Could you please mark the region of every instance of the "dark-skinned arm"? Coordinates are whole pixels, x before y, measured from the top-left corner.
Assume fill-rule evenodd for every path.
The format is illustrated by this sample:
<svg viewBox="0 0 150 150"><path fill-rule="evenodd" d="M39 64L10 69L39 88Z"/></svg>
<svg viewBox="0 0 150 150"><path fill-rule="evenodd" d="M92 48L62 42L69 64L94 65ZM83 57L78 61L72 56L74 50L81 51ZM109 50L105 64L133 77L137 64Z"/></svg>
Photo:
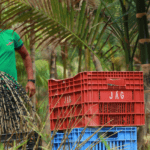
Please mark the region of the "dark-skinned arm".
<svg viewBox="0 0 150 150"><path fill-rule="evenodd" d="M24 45L18 50L15 51L18 52L21 56L22 58L27 72L28 80L30 79L34 79L33 74L32 63L31 58L25 46ZM29 81L26 86L26 92L28 93L29 91L29 97L33 96L34 95L36 91L35 84L33 82Z"/></svg>

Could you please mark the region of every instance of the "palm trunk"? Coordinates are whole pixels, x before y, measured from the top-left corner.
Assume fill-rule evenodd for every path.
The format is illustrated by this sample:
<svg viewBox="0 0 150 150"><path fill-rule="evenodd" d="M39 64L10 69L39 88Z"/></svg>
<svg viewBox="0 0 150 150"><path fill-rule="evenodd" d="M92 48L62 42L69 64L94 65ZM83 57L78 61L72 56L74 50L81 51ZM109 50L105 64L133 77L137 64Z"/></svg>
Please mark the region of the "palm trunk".
<svg viewBox="0 0 150 150"><path fill-rule="evenodd" d="M96 68L96 71L103 71L101 64L98 58L92 53L91 54L95 68Z"/></svg>
<svg viewBox="0 0 150 150"><path fill-rule="evenodd" d="M150 51L149 53L150 45L148 29L146 14L145 5L145 1L136 0L136 9L137 13L136 15L138 24L139 34L139 40L141 55L141 61L143 65L142 66L143 73L144 77L144 90L146 91L150 89L149 79L150 71ZM145 95L145 111L146 115L145 120L145 126L140 127L140 128L138 132L138 145L139 149L144 150L145 150L147 146L144 141L144 138L148 132L148 126L149 122L148 121L149 119L147 113L148 99L148 91Z"/></svg>
<svg viewBox="0 0 150 150"><path fill-rule="evenodd" d="M49 61L50 77L50 78L55 79L57 78L56 62L56 50L54 45L49 45L47 48L47 49L50 53L48 54L50 54ZM50 117L49 106L47 108L46 121L45 128L44 126L46 133L47 131L47 135L50 135L51 134L50 125ZM43 139L42 146L45 147L47 146L47 143L43 142L45 141Z"/></svg>
<svg viewBox="0 0 150 150"><path fill-rule="evenodd" d="M86 48L85 51L85 71L90 71L90 53L89 49Z"/></svg>
<svg viewBox="0 0 150 150"><path fill-rule="evenodd" d="M124 30L125 34L124 37L125 35L124 44L125 54L126 60L127 70L128 70L132 71L133 69L133 60L131 60L130 51L130 44L129 31L128 18L128 14L126 14L123 18L124 26ZM123 0L120 0L120 3L122 8L122 12L123 14L127 13L128 9L127 11L125 4L124 5Z"/></svg>
<svg viewBox="0 0 150 150"><path fill-rule="evenodd" d="M113 53L113 50L110 48L112 47L110 41L108 41L109 49L111 49L111 51L110 51L112 56L111 59L112 66L111 67L112 71L116 70L115 69L114 56L112 53Z"/></svg>
<svg viewBox="0 0 150 150"><path fill-rule="evenodd" d="M56 77L56 49L52 46L51 58L50 65L50 78L51 78L55 79Z"/></svg>
<svg viewBox="0 0 150 150"><path fill-rule="evenodd" d="M138 25L139 35L139 39L140 39L139 41L141 54L141 58L142 64L146 64L150 63L150 50L149 52L150 46L149 35L147 21L145 6L145 1L136 0L136 4L137 18Z"/></svg>
<svg viewBox="0 0 150 150"><path fill-rule="evenodd" d="M65 79L67 76L66 77L67 73L67 58L68 54L67 43L64 43L64 46L61 46L62 52L62 57L64 70L63 75Z"/></svg>
<svg viewBox="0 0 150 150"><path fill-rule="evenodd" d="M68 78L71 78L71 71L72 73L70 66L68 66Z"/></svg>
<svg viewBox="0 0 150 150"><path fill-rule="evenodd" d="M72 70L71 66L72 62L68 61L67 62L68 74L68 78L71 78L72 76ZM68 55L67 56L68 58Z"/></svg>
<svg viewBox="0 0 150 150"><path fill-rule="evenodd" d="M33 72L33 76L36 81L36 73L35 58L35 47L34 46L35 42L33 40L35 37L34 28L32 31L31 29L30 38L30 55L32 62ZM36 111L36 95L37 94L33 95L31 99L33 103L34 108ZM33 115L32 113L33 119L35 117L35 113L33 110ZM31 24L33 24L32 18L30 21Z"/></svg>
<svg viewBox="0 0 150 150"><path fill-rule="evenodd" d="M81 64L82 52L82 47L79 47L78 51L79 50L78 54L79 60L78 73L81 72Z"/></svg>

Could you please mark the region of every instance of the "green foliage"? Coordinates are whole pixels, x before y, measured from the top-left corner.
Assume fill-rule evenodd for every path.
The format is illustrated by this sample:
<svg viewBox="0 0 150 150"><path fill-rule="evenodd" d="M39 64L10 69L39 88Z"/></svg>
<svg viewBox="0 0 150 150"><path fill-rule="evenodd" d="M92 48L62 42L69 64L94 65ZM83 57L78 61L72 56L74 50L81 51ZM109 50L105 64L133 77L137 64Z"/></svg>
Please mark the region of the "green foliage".
<svg viewBox="0 0 150 150"><path fill-rule="evenodd" d="M27 140L25 141L20 144L16 144L16 141L14 141L14 144L12 145L14 145L12 149L13 150L18 150L18 148L22 147L24 145L29 141Z"/></svg>
<svg viewBox="0 0 150 150"><path fill-rule="evenodd" d="M130 0L125 1L121 0L120 0L93 1L97 7L90 5L84 1L76 5L71 1L67 3L65 0L60 1L56 0L41 1L41 5L37 3L37 0L21 0L11 0L8 4L6 0L2 0L1 3L6 8L2 10L3 14L2 24L5 24L5 28L8 28L12 25L19 22L22 27L22 34L30 36L30 32L34 27L35 31L35 36L34 40L37 47L41 45L43 49L50 44L57 46L66 42L67 42L69 51L77 51L77 49L83 47L81 55L83 55L86 48L96 55L102 63L103 68L107 68L107 70L111 70L111 68L112 62L111 57L115 57L115 53L117 53L119 48L120 51L124 51L126 64L131 64L131 68L132 70L133 57L136 50L137 44L135 44L137 39L137 28L135 14L135 2ZM71 62L73 58L69 56L67 60L69 68L74 69L70 62ZM110 43L112 43L113 49L108 48L108 42L113 37L114 41ZM34 21L34 26L28 23L30 17ZM129 34L129 43L126 42L127 34ZM127 10L123 13L123 5L124 5ZM128 29L124 27L126 22L128 23ZM58 71L58 75L62 78L60 70ZM128 19L125 22L124 18L128 15ZM135 45L134 47L130 47L130 45ZM106 46L108 49L105 52ZM121 5L121 1L124 3ZM44 42L44 46L42 46Z"/></svg>
<svg viewBox="0 0 150 150"><path fill-rule="evenodd" d="M27 83L27 75L25 67L23 61L21 57L17 52L16 55L16 60L17 74L18 82L21 83L22 86L25 87Z"/></svg>
<svg viewBox="0 0 150 150"><path fill-rule="evenodd" d="M48 86L48 80L50 75L49 74L49 65L47 61L45 60L37 60L35 61L36 67L36 85L40 87L40 86L44 86L46 89ZM16 54L16 62L18 77L18 82L22 84L25 88L25 86L27 82L27 75L25 67L21 57L19 54Z"/></svg>
<svg viewBox="0 0 150 150"><path fill-rule="evenodd" d="M48 80L50 76L49 69L49 63L45 60L37 60L35 61L36 67L36 86L40 87L41 86L48 87Z"/></svg>
<svg viewBox="0 0 150 150"><path fill-rule="evenodd" d="M46 46L51 43L57 45L61 43L67 42L73 46L78 46L78 47L83 45L88 48L91 52L95 54L94 51L98 51L99 49L100 42L106 29L107 24L102 25L101 18L102 20L101 13L102 9L102 5L98 3L98 7L95 12L95 15L92 14L93 11L91 7L89 12L87 13L86 3L84 0L81 6L78 10L74 9L70 4L64 2L66 1L53 0L47 1L43 1L43 5L40 6L35 0L31 1L27 0L11 0L9 4L3 0L1 3L6 5L7 9L3 10L4 18L3 16L2 24L8 24L5 28L9 28L13 24L18 22L22 23L22 26L25 26L22 31L23 35L28 34L34 27L36 36L34 40L35 42L39 42L38 46L42 46L42 43L46 42ZM33 26L27 23L28 19L32 17L35 26ZM100 25L103 26L101 31L100 29ZM96 43L93 42L97 39ZM95 48L93 51L93 45Z"/></svg>
<svg viewBox="0 0 150 150"><path fill-rule="evenodd" d="M4 144L0 143L0 150L5 150L3 145Z"/></svg>
<svg viewBox="0 0 150 150"><path fill-rule="evenodd" d="M118 12L116 14L118 15L116 15L113 13L112 13L111 9L109 10L107 5L106 5L105 1L102 0L102 3L105 8L107 13L106 12L107 17L111 17L111 21L112 23L110 26L109 30L110 30L112 34L118 42L118 43L121 47L125 54L125 59L127 67L126 66L127 70L133 70L133 59L134 53L137 47L137 44L135 44L138 39L137 32L137 24L135 12L136 12L135 5L133 2L131 6L131 0L130 2L126 2L122 0L119 0L118 3L117 8ZM136 46L132 47L131 47L131 44ZM121 16L120 14L121 11ZM118 14L119 12L119 16Z"/></svg>
<svg viewBox="0 0 150 150"><path fill-rule="evenodd" d="M105 146L107 149L107 150L111 150L109 144L108 146L107 142L101 134L99 137L101 141Z"/></svg>
<svg viewBox="0 0 150 150"><path fill-rule="evenodd" d="M49 104L48 98L45 100L45 98L42 102L41 98L38 105L37 104L38 109L37 107L37 112L41 118L42 120L42 122L44 122L47 114L46 113L47 108ZM48 95L47 94L47 96L48 96Z"/></svg>

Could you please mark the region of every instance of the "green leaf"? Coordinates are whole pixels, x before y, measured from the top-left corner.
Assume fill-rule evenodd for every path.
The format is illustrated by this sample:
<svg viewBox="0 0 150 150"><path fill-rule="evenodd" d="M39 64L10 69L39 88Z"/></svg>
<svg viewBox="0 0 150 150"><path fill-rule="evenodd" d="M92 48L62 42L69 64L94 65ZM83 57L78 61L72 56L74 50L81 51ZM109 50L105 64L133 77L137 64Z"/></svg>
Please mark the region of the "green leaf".
<svg viewBox="0 0 150 150"><path fill-rule="evenodd" d="M61 23L65 25L65 21L66 23L65 18L66 18L65 15L63 7L61 2L59 2L59 12L62 12L57 14L60 14L60 21L63 22Z"/></svg>
<svg viewBox="0 0 150 150"><path fill-rule="evenodd" d="M57 45L61 43L62 42L66 41L71 45L76 44L79 46L83 45L96 55L91 48L91 47L92 46L87 44L87 40L89 35L90 28L92 24L97 22L97 17L96 20L94 15L87 23L87 19L90 15L85 13L86 6L86 2L85 0L82 4L81 10L76 10L71 6L66 5L65 1L54 0L46 1L42 1L38 4L36 0L32 0L32 2L28 0L10 0L10 2L16 2L9 5L9 3L5 3L11 12L9 12L10 16L7 16L2 22L3 24L6 23L8 27L17 22L22 22L22 26L25 25L25 31L22 30L23 34L30 34L31 29L35 29L35 35L36 35L34 39L35 42L39 42L37 46L41 46L44 42L48 40L47 44L48 43L52 43ZM28 23L26 21L31 18L32 18L35 24L33 27ZM91 29L95 34L96 27L95 27ZM78 15L76 17L75 15L78 11ZM70 21L70 27L67 26ZM5 14L7 14L8 10L7 11L6 9ZM70 15L67 15L68 12L70 12ZM26 11L25 14L22 10ZM41 19L42 23L39 23ZM76 33L80 34L82 35L76 35L78 34ZM47 4L51 4L50 6ZM98 12L96 16L98 16ZM16 15L20 14L20 16ZM19 9L18 7L19 4ZM98 35L100 34L99 32Z"/></svg>
<svg viewBox="0 0 150 150"><path fill-rule="evenodd" d="M84 19L85 14L84 16L85 13L86 3L87 2L83 1L82 4L81 10L79 16L78 26L77 31L77 35L79 35L81 31L81 27Z"/></svg>
<svg viewBox="0 0 150 150"><path fill-rule="evenodd" d="M57 4L58 0L51 0L51 8L52 6L53 18L54 16L56 20L59 20L60 19L59 15L61 15L57 12L59 12L58 4L57 6L56 2Z"/></svg>
<svg viewBox="0 0 150 150"><path fill-rule="evenodd" d="M25 141L20 144L16 146L16 141L14 141L14 146L13 150L19 150L17 149L21 147L29 141L30 140L27 140Z"/></svg>
<svg viewBox="0 0 150 150"><path fill-rule="evenodd" d="M99 5L99 6L94 19L90 33L88 38L87 43L89 43L92 36L95 31L95 28L100 25L98 25L98 22L100 19L99 20L102 6L103 5Z"/></svg>
<svg viewBox="0 0 150 150"><path fill-rule="evenodd" d="M3 145L4 144L0 143L0 150L5 150Z"/></svg>
<svg viewBox="0 0 150 150"><path fill-rule="evenodd" d="M93 31L94 33L91 43L92 46L94 42L99 32L99 31L101 24L99 23L96 25L96 30ZM100 22L101 18L99 18L99 22Z"/></svg>
<svg viewBox="0 0 150 150"><path fill-rule="evenodd" d="M107 149L107 150L111 150L110 146L108 145L106 140L104 139L102 135L99 136L99 137L101 141L105 146Z"/></svg>
<svg viewBox="0 0 150 150"><path fill-rule="evenodd" d="M70 22L70 30L73 31L74 20L74 16L75 12L72 6L71 5L71 9Z"/></svg>
<svg viewBox="0 0 150 150"><path fill-rule="evenodd" d="M95 48L96 50L97 48L100 44L101 39L105 31L109 21L104 25L104 26L101 32L98 37L97 42Z"/></svg>

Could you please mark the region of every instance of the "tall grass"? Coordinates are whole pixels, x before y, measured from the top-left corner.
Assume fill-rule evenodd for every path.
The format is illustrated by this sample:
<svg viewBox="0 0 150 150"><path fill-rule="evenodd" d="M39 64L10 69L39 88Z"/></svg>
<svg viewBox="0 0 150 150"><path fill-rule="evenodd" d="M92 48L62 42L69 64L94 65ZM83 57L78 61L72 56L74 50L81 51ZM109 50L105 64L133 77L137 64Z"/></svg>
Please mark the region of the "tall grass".
<svg viewBox="0 0 150 150"><path fill-rule="evenodd" d="M0 145L1 149L5 149L14 150L21 148L21 149L26 150L26 145L27 147L28 142L34 142L34 148L32 149L37 149L41 148L47 150L52 150L53 148L53 139L57 132L59 132L61 126L69 116L69 122L67 126L66 130L62 131L64 132L64 136L58 149L58 150L65 149L65 145L70 142L68 137L71 132L82 120L94 106L94 105L90 108L83 114L83 112L82 107L79 111L78 108L79 105L78 102L81 96L76 100L75 104L66 106L62 106L61 109L60 113L57 117L56 125L54 131L53 129L53 134L46 134L47 131L44 130L47 122L49 121L50 116L53 112L63 96L63 93L60 98L56 103L54 107L49 112L49 109L45 109L45 114L39 114L35 112L35 118L32 117L32 111L35 111L31 102L30 99L23 88L16 82L10 81L10 79L2 73L2 76L6 86L10 92L17 105L20 112L18 115L19 115L19 121L17 122L17 126L19 126L20 130L11 130L11 132L6 132L4 137L2 133L1 134L1 139L0 140L3 144ZM91 136L87 137L87 139L83 141L81 141L82 138L87 128L95 116L98 110L96 110L94 114L92 116L88 121L76 142L74 144L75 148L73 149L78 149L82 148L85 144L106 125L99 127ZM100 142L104 144L107 149L111 149L110 148L105 139L105 134L103 134L95 141L88 147L91 149L97 144L100 143ZM76 119L72 125L72 121L74 118L75 112L77 112L78 110L78 116L77 114ZM39 145L39 144L41 140L45 143L45 146ZM46 105L42 104L40 110L44 109ZM34 137L34 132L38 133L38 137ZM17 84L17 88L13 89L13 83L15 87ZM5 121L5 123L7 129L7 124ZM74 147L70 147L71 150ZM63 112L64 108L66 110ZM13 118L11 121L13 122ZM63 115L66 114L66 116ZM42 117L45 116L45 118ZM49 129L50 131L50 126ZM13 139L15 138L16 140Z"/></svg>

